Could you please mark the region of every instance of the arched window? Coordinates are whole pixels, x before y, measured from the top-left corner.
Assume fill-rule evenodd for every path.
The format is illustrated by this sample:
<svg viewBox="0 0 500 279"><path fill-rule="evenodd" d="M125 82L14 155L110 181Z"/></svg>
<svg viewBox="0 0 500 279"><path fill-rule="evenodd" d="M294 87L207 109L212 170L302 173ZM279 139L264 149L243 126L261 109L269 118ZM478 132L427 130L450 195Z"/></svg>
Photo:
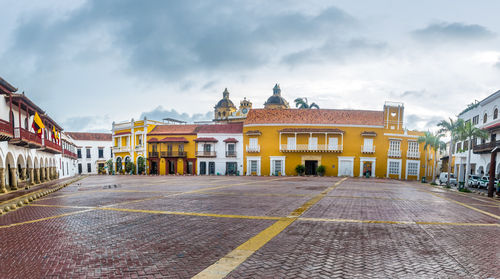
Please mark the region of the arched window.
<svg viewBox="0 0 500 279"><path fill-rule="evenodd" d="M483 117L483 123L486 123L487 121L487 113L485 113Z"/></svg>
<svg viewBox="0 0 500 279"><path fill-rule="evenodd" d="M498 108L495 108L493 115L493 119L497 119L498 117Z"/></svg>

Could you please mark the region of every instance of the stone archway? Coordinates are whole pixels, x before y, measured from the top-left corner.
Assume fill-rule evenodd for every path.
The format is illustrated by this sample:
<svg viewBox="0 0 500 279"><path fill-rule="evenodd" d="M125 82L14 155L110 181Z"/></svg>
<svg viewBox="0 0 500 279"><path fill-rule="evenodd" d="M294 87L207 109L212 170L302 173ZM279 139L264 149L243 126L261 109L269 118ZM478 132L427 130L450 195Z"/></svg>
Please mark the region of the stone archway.
<svg viewBox="0 0 500 279"><path fill-rule="evenodd" d="M123 167L122 163L122 159L121 157L117 157L116 160L116 173L121 173L121 171Z"/></svg>
<svg viewBox="0 0 500 279"><path fill-rule="evenodd" d="M6 175L5 179L7 188L11 190L16 190L17 188L17 171L16 162L12 153L10 152L9 152L6 157L5 173Z"/></svg>
<svg viewBox="0 0 500 279"><path fill-rule="evenodd" d="M25 181L27 176L26 171L26 160L25 160L23 155L21 154L19 154L17 158L17 165L16 163L17 173L19 178L19 182Z"/></svg>

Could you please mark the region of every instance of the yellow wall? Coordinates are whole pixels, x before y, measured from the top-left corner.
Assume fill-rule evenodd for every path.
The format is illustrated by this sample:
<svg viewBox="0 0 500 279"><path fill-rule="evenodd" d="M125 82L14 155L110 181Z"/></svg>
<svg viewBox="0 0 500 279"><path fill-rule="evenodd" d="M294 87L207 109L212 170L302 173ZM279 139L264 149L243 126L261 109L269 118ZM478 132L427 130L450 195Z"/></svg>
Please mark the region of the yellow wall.
<svg viewBox="0 0 500 279"><path fill-rule="evenodd" d="M184 152L186 152L186 157L181 157L177 159L177 174L184 174L184 162L183 158L190 159L196 158L195 154L196 144L193 140L198 136L194 135L147 135L147 142L153 138L160 140L166 137L185 137L188 141L187 143L157 143L157 152L161 153L162 152L166 152L168 149L168 145L171 144L172 146L172 151L176 152L179 151L179 145L182 144L184 147ZM166 162L164 158L161 157L159 167L159 175L166 175ZM153 144L148 143L148 151L147 149L148 154L153 151Z"/></svg>
<svg viewBox="0 0 500 279"><path fill-rule="evenodd" d="M375 176L380 177L386 177L387 173L387 163L390 138L401 138L401 158L396 158L401 160L401 178L404 179L406 172L406 155L408 148L408 140L416 141L416 137L405 137L402 130L389 130L382 128L365 127L305 126L256 126L244 127L243 133L244 137L244 153L245 157L244 162L244 171L247 172L247 156L260 156L261 160L261 175L269 175L271 170L270 161L270 156L285 156L285 175L296 175L295 167L300 164L304 164L305 159L318 160L318 165L324 165L326 168L326 176L338 176L339 157L347 157L354 156L353 173L354 176L360 176L360 157L376 158L375 169ZM343 152L323 152L317 151L295 152L283 152L279 150L279 130L284 128L329 129L337 128L344 131L343 142L341 135L328 134L327 137L339 137L338 144L343 146ZM361 147L364 143L364 138L373 138L373 144L375 147L375 153L361 153ZM258 138L258 143L260 146L260 152L256 153L252 152L246 152L246 147L249 143L249 138ZM296 144L308 144L309 134L298 134ZM420 178L424 173L423 167L425 162L422 158L423 152L423 144L419 144L419 151L421 152L420 167ZM318 145L325 144L325 133L313 133L313 137L318 137ZM375 131L378 135L374 137L367 137L360 134L365 131ZM245 133L252 130L260 130L261 136L249 136ZM281 144L287 144L287 137L293 137L293 134L282 134ZM423 133L409 131L407 134L418 136L423 135ZM398 134L398 136L385 136L383 133ZM417 177L408 177L408 179L417 179ZM400 178L397 176L390 176L394 178Z"/></svg>

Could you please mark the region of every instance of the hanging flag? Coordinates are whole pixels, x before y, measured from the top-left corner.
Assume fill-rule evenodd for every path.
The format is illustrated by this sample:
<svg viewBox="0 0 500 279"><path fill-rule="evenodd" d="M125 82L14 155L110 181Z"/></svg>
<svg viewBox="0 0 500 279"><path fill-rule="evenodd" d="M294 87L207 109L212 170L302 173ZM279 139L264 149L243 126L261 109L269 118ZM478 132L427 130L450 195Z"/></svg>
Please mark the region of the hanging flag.
<svg viewBox="0 0 500 279"><path fill-rule="evenodd" d="M37 112L36 111L33 120L32 127L36 134L40 137L42 136L42 129L46 128L45 127L42 120L41 119Z"/></svg>

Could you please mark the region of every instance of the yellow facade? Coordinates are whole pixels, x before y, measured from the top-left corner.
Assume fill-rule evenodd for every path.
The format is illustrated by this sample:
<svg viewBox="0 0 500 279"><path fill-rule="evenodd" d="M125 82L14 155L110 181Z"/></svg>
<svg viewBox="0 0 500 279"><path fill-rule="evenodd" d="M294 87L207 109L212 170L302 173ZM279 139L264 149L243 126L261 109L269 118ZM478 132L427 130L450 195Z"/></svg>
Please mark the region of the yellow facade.
<svg viewBox="0 0 500 279"><path fill-rule="evenodd" d="M125 167L125 162L129 160L137 165L137 159L142 156L147 162L147 156L146 149L147 151L146 135L157 125L162 124L162 122L146 119L135 121L133 119L130 121L118 123L113 123L113 127L112 131L113 135L113 154L116 171L120 165L123 170Z"/></svg>
<svg viewBox="0 0 500 279"><path fill-rule="evenodd" d="M243 130L245 151L244 168L247 175L255 174L260 175L297 175L295 169L297 165L305 165L308 160L310 169L321 165L325 166L325 175L330 176L348 175L353 176L363 176L368 171L371 176L413 180L420 179L425 173L425 161L423 157L423 144L416 143L418 137L424 134L420 132L403 130L403 106L387 105L384 109L383 115L384 119L380 125L369 125L349 124L349 118L342 124L322 124L264 123L281 112L265 110L260 112L262 121L254 118L250 122L246 121ZM400 174L390 174L387 166L391 160L393 166L398 165ZM390 153L390 141L398 141L399 152ZM286 110L288 117L296 113L304 114L302 110ZM365 139L372 143L370 148L364 147ZM414 168L407 174L407 163ZM418 170L415 175L416 164L418 164ZM253 168L250 164L259 166ZM275 161L282 161L276 165Z"/></svg>

